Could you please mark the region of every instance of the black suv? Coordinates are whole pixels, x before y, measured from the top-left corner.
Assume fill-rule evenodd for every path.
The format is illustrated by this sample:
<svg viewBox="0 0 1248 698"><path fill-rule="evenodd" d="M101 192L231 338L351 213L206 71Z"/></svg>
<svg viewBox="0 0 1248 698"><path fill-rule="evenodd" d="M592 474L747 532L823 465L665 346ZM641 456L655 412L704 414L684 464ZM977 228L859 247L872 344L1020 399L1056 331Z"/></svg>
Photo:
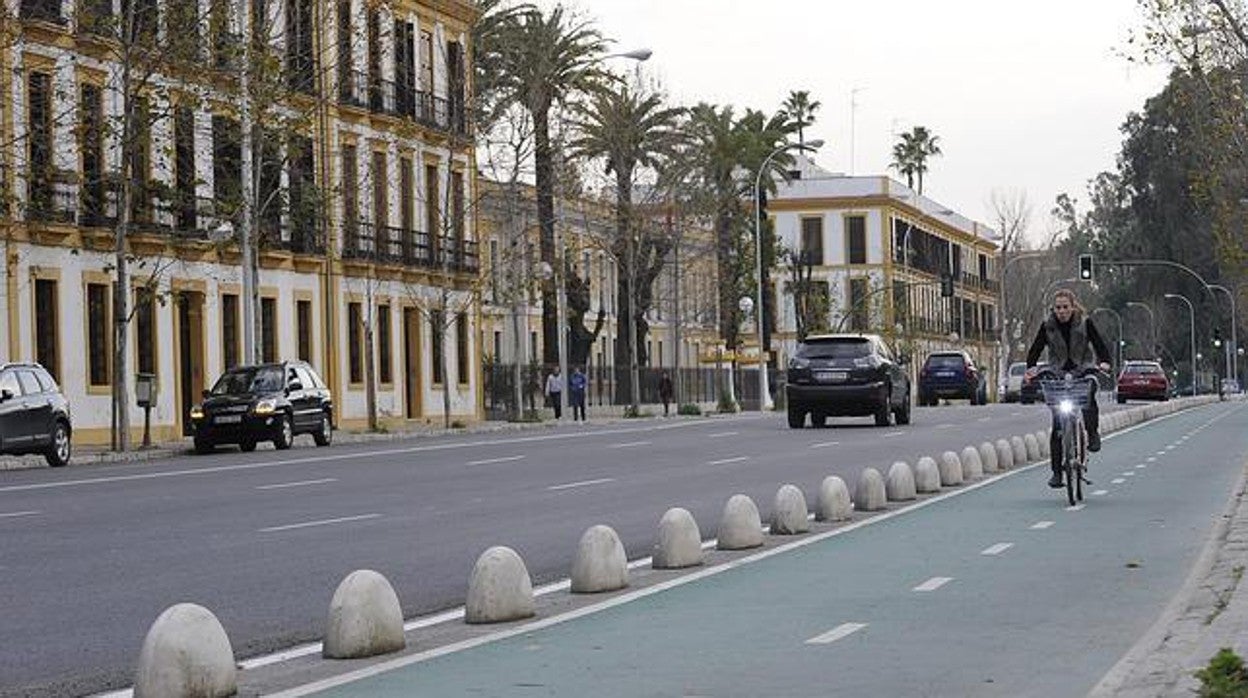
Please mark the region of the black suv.
<svg viewBox="0 0 1248 698"><path fill-rule="evenodd" d="M811 335L803 341L789 364L786 388L788 423L791 428L802 428L809 413L815 426L823 426L828 416L874 416L876 425L888 426L894 416L900 425L910 424L910 384L905 369L878 335L854 334L850 335Z"/></svg>
<svg viewBox="0 0 1248 698"><path fill-rule="evenodd" d="M332 440L332 403L330 391L310 365L300 360L278 363L235 367L222 375L211 390L205 390L203 403L192 408L190 416L194 427L194 443L197 453L209 453L220 443L236 443L244 451L253 451L259 441L271 441L277 449L289 449L296 434L311 433L318 446L327 446Z"/></svg>
<svg viewBox="0 0 1248 698"><path fill-rule="evenodd" d="M68 403L51 375L38 363L11 363L0 366L0 453L12 455L42 454L51 467L65 466L70 461L72 429Z"/></svg>

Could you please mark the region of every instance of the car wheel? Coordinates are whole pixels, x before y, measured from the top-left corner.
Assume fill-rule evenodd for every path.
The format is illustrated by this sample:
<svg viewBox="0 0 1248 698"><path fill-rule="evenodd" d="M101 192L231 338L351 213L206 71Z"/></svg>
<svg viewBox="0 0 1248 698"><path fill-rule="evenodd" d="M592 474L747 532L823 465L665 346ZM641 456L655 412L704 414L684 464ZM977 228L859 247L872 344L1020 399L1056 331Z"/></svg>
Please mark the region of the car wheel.
<svg viewBox="0 0 1248 698"><path fill-rule="evenodd" d="M289 415L282 415L277 434L272 442L277 450L285 450L291 448L293 441L293 426Z"/></svg>
<svg viewBox="0 0 1248 698"><path fill-rule="evenodd" d="M197 454L204 455L211 453L215 450L215 445L210 441L206 439L203 439L198 436L194 438L194 449Z"/></svg>
<svg viewBox="0 0 1248 698"><path fill-rule="evenodd" d="M886 427L891 425L891 421L892 414L891 409L891 405L887 396L891 395L891 386L886 386L884 393L886 397L875 413L874 416L876 426Z"/></svg>
<svg viewBox="0 0 1248 698"><path fill-rule="evenodd" d="M788 424L791 429L800 429L804 427L805 423L805 413L798 408L791 406L787 409Z"/></svg>
<svg viewBox="0 0 1248 698"><path fill-rule="evenodd" d="M815 412L811 414L812 427L813 426L817 428L822 428L826 426L827 414Z"/></svg>
<svg viewBox="0 0 1248 698"><path fill-rule="evenodd" d="M71 456L71 439L68 425L63 421L58 420L55 424L53 431L51 444L45 454L45 459L50 467L62 467L68 464Z"/></svg>
<svg viewBox="0 0 1248 698"><path fill-rule="evenodd" d="M322 414L321 423L317 430L313 434L314 440L317 446L328 446L332 440L332 424L329 414Z"/></svg>
<svg viewBox="0 0 1248 698"><path fill-rule="evenodd" d="M238 445L241 451L246 452L252 452L256 450L257 446L257 442L253 439L246 439L248 440L240 441Z"/></svg>
<svg viewBox="0 0 1248 698"><path fill-rule="evenodd" d="M1117 399L1117 403L1120 404L1125 404L1128 400L1124 397L1118 397Z"/></svg>
<svg viewBox="0 0 1248 698"><path fill-rule="evenodd" d="M909 392L907 392L904 400L900 407L893 412L896 425L908 425L911 421L911 405Z"/></svg>

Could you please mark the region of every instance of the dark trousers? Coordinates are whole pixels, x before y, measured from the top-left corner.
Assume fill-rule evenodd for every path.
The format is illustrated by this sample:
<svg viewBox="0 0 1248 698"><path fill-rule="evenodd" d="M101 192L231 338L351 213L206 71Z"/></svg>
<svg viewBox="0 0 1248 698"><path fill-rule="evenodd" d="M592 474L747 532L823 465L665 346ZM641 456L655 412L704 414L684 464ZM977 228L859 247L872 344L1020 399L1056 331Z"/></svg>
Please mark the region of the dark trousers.
<svg viewBox="0 0 1248 698"><path fill-rule="evenodd" d="M562 396L561 392L550 392L550 398L554 413L556 419L560 419L562 415Z"/></svg>
<svg viewBox="0 0 1248 698"><path fill-rule="evenodd" d="M1082 411L1085 429L1090 434L1099 432L1099 408L1095 398L1096 388L1090 385L1089 390L1090 394L1088 404ZM1057 415L1054 413L1050 439L1051 466L1054 471L1061 470L1062 464L1060 425Z"/></svg>
<svg viewBox="0 0 1248 698"><path fill-rule="evenodd" d="M583 391L579 392L574 390L570 396L570 403L574 420L575 422L579 418L580 421L586 421L585 402L585 395Z"/></svg>

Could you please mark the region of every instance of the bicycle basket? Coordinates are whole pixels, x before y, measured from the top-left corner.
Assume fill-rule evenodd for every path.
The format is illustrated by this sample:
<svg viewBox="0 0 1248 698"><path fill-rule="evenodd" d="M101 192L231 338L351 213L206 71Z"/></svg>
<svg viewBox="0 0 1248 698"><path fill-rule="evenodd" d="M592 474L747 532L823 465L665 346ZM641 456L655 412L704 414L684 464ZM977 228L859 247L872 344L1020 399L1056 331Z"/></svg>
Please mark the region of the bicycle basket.
<svg viewBox="0 0 1248 698"><path fill-rule="evenodd" d="M1053 408L1067 401L1073 406L1081 409L1086 407L1091 399L1089 382L1085 380L1076 380L1068 382L1064 380L1041 380L1040 384L1046 404Z"/></svg>

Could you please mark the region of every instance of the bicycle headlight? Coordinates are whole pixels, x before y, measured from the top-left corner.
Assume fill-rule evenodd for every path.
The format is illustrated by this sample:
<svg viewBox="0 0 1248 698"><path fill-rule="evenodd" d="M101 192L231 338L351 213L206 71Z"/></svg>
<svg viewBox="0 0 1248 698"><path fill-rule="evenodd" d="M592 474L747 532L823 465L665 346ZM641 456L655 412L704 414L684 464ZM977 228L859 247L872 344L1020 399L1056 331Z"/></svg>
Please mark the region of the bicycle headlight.
<svg viewBox="0 0 1248 698"><path fill-rule="evenodd" d="M1072 401L1068 400L1063 400L1059 402L1058 406L1060 414L1071 414L1074 410L1074 405Z"/></svg>

